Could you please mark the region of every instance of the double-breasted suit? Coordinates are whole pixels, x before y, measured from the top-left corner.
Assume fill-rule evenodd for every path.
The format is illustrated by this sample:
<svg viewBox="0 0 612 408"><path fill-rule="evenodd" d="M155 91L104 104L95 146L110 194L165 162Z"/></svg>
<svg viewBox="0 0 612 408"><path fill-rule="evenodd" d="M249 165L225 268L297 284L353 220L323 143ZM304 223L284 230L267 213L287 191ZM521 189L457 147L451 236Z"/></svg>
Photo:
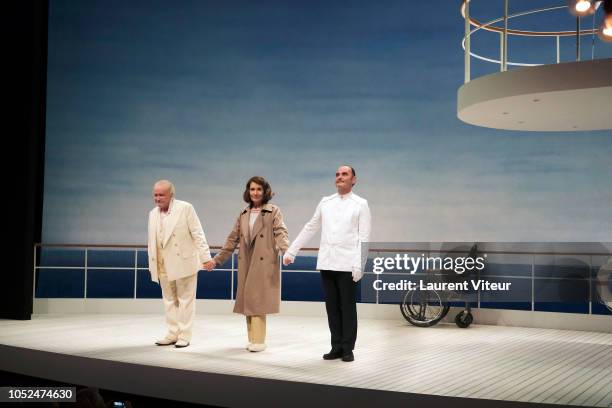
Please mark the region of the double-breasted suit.
<svg viewBox="0 0 612 408"><path fill-rule="evenodd" d="M158 206L149 212L148 231L148 253L149 267L152 281L160 283L168 328L168 334L157 344L164 345L182 341L184 345L189 343L192 335L192 326L195 313L195 303L197 283L197 274L203 264L211 259L209 248L199 219L192 205L188 202L172 199L167 212L162 214Z"/></svg>

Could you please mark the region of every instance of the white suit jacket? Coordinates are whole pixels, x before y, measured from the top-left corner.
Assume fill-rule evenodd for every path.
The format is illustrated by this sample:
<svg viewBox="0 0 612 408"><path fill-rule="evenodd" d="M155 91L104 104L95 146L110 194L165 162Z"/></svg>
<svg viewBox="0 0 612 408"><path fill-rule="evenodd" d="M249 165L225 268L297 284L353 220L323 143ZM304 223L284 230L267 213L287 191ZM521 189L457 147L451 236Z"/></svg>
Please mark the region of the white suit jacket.
<svg viewBox="0 0 612 408"><path fill-rule="evenodd" d="M211 260L209 248L199 219L192 205L187 202L173 199L171 211L166 220L162 245L162 254L167 277L171 281L196 274L201 269L202 263ZM148 229L148 262L152 281L159 282L157 266L157 228L160 218L160 209L156 207L149 212Z"/></svg>

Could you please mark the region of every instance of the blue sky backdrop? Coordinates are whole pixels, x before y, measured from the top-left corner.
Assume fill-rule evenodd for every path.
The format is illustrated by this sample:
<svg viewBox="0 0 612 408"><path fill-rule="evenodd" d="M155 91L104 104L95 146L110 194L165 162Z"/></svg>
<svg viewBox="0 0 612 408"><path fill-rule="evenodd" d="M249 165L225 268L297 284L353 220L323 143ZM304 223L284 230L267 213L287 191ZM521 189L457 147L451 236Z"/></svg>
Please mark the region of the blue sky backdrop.
<svg viewBox="0 0 612 408"><path fill-rule="evenodd" d="M292 239L312 214L321 196L334 193L334 172L340 163L353 164L359 177L355 192L369 200L374 222L373 241L612 241L612 131L549 133L513 132L479 128L462 123L456 116L456 92L463 82L462 20L458 1L418 2L401 0L357 1L84 1L50 0L46 156L43 243L145 243L147 212L152 208L151 187L156 179L167 178L176 183L177 197L194 203L211 244L222 244L243 204L241 196L246 180L254 174L268 178L277 194L273 202L281 207ZM536 40L532 43L510 39L510 59L532 62L554 62L554 39ZM472 13L485 22L502 14L503 1L473 1ZM481 32L474 37L473 50L495 57L499 54L499 37ZM538 21L547 29L573 29L574 22L564 9ZM511 11L548 6L555 2L512 0ZM595 39L595 57L612 57L612 46ZM474 76L496 72L497 66L474 61ZM562 58L570 61L574 52L571 40L563 39ZM511 26L535 27L535 18L512 21ZM592 38L583 38L583 56L590 59Z"/></svg>

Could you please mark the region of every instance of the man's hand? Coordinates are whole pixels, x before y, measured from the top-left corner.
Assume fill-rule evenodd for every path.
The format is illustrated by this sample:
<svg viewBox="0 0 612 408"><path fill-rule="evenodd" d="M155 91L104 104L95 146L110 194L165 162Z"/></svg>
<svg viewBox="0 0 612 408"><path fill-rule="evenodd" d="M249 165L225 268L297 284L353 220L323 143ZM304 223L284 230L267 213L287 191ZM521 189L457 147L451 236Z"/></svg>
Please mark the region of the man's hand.
<svg viewBox="0 0 612 408"><path fill-rule="evenodd" d="M293 263L295 258L289 254L287 253L285 253L283 257L283 265L286 266Z"/></svg>
<svg viewBox="0 0 612 408"><path fill-rule="evenodd" d="M209 272L213 270L216 266L217 265L215 260L213 259L211 259L211 260L205 263L203 263L203 269L204 269Z"/></svg>
<svg viewBox="0 0 612 408"><path fill-rule="evenodd" d="M356 268L353 268L352 273L352 277L354 282L358 282L362 277L363 274L361 270Z"/></svg>

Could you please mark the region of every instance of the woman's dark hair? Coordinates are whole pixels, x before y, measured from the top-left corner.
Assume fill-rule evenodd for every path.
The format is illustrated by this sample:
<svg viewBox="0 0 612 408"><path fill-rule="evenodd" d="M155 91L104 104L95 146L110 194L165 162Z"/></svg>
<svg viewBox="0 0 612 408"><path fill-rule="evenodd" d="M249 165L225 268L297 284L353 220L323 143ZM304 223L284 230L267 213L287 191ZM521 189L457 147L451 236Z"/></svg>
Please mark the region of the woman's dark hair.
<svg viewBox="0 0 612 408"><path fill-rule="evenodd" d="M254 176L247 181L245 190L243 196L244 201L248 203L252 206L253 204L250 197L250 184L253 182L263 187L263 192L262 205L267 204L271 200L274 195L270 185L263 177L259 176Z"/></svg>

